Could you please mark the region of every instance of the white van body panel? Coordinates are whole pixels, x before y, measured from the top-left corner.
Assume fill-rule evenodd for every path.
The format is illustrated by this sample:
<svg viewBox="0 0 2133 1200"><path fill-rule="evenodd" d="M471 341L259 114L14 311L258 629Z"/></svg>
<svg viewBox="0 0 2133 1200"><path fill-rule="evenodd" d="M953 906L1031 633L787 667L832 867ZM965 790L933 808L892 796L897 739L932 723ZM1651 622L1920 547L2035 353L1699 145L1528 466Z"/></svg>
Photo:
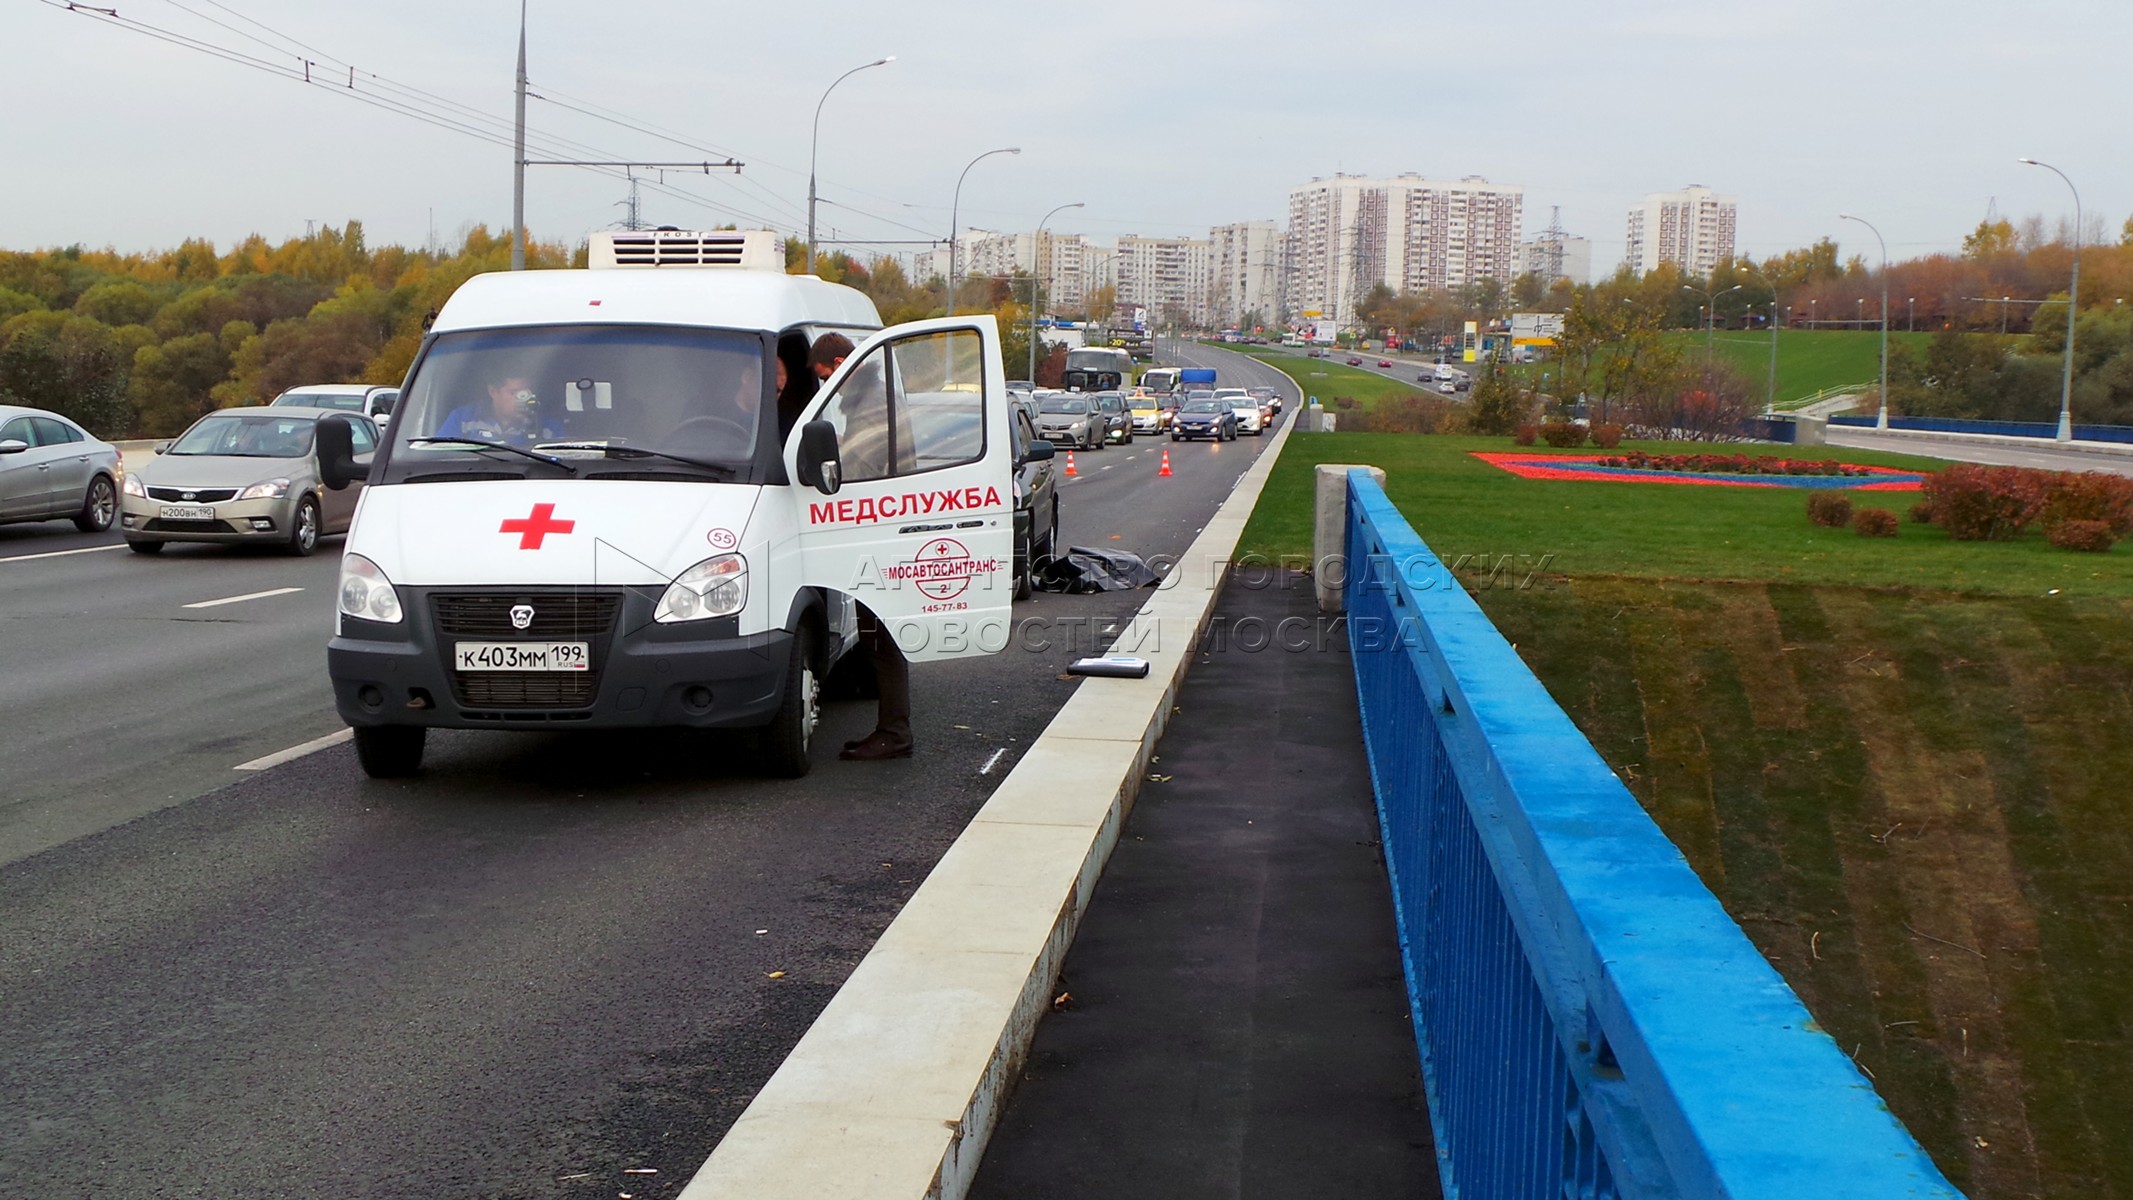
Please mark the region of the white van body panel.
<svg viewBox="0 0 2133 1200"><path fill-rule="evenodd" d="M365 506L349 549L370 558L397 583L418 587L495 584L612 586L666 583L698 561L742 547L761 487L546 477L524 480L381 487Z"/></svg>
<svg viewBox="0 0 2133 1200"><path fill-rule="evenodd" d="M664 269L656 270L562 270L480 274L463 283L441 309L432 331L438 333L487 328L584 324L669 325L775 332L802 325L867 330L880 328L879 312L863 292L809 276L720 269Z"/></svg>

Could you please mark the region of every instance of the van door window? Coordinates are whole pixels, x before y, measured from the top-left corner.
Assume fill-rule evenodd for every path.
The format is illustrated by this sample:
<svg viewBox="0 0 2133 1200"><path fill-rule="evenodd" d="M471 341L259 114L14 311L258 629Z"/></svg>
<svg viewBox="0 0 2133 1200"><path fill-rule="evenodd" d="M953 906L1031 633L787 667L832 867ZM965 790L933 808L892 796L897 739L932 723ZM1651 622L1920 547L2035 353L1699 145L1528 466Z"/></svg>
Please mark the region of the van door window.
<svg viewBox="0 0 2133 1200"><path fill-rule="evenodd" d="M976 461L985 453L983 344L974 330L949 330L879 345L854 367L843 386L819 414L837 428L842 479L852 483L921 473Z"/></svg>

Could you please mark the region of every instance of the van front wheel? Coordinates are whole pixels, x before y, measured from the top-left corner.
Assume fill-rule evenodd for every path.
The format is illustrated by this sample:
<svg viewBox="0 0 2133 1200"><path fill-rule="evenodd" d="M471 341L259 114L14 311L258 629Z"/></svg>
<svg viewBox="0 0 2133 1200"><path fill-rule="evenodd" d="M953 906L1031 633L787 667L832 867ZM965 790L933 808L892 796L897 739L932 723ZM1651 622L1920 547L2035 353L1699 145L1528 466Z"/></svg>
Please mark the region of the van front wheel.
<svg viewBox="0 0 2133 1200"><path fill-rule="evenodd" d="M799 778L809 773L811 739L819 722L821 681L814 630L804 625L793 637L786 675L783 699L772 723L759 732L759 758L765 773L782 778Z"/></svg>
<svg viewBox="0 0 2133 1200"><path fill-rule="evenodd" d="M359 763L369 777L379 779L404 777L415 774L419 770L426 744L426 728L419 726L388 726L357 726L353 732Z"/></svg>

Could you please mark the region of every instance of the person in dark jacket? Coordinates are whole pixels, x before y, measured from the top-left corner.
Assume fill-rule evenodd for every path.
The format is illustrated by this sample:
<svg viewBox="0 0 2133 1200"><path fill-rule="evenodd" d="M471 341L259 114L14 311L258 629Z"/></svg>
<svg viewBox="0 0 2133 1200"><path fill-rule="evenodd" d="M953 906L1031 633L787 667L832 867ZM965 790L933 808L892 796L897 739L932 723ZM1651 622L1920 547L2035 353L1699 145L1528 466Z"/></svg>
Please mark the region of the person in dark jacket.
<svg viewBox="0 0 2133 1200"><path fill-rule="evenodd" d="M867 737L847 742L839 756L844 760L866 761L909 757L913 751L909 682L909 664L891 633L863 603L858 607L858 641L873 666L878 692L877 727ZM853 343L842 334L828 333L815 340L810 350L809 364L819 381L827 381L854 349Z"/></svg>

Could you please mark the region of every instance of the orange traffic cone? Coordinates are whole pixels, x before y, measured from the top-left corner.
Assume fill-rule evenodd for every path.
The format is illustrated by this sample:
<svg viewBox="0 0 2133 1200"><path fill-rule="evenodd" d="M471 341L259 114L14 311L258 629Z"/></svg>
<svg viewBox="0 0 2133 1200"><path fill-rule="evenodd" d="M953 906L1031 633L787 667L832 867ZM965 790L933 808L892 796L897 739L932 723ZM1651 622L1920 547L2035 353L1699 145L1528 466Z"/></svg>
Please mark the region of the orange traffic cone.
<svg viewBox="0 0 2133 1200"><path fill-rule="evenodd" d="M1166 446L1162 451L1161 460L1161 467L1159 471L1159 477L1168 477L1173 475L1168 450Z"/></svg>
<svg viewBox="0 0 2133 1200"><path fill-rule="evenodd" d="M1069 450L1066 456L1066 465L1064 473L1064 477L1078 477L1078 472L1075 465L1073 452Z"/></svg>

